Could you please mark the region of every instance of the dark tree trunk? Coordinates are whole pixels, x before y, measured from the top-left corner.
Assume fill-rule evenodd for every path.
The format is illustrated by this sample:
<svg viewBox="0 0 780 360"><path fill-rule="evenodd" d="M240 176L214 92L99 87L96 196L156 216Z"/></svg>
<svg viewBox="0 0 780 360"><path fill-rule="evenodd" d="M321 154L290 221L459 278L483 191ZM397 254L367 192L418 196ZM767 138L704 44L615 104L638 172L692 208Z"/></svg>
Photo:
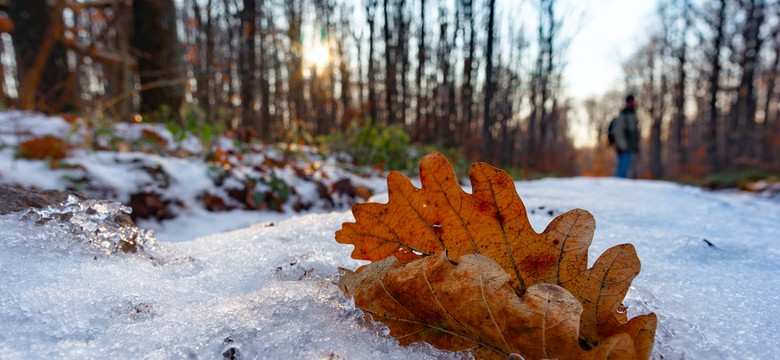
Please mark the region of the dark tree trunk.
<svg viewBox="0 0 780 360"><path fill-rule="evenodd" d="M62 12L65 3L59 0L55 6L48 5L48 0L15 0L10 2L9 15L16 26L12 38L17 58L17 66L20 83L18 91L19 95L19 108L27 110L38 110L50 113L75 110L76 102L75 91L75 77L68 67L65 47L60 40L63 31Z"/></svg>
<svg viewBox="0 0 780 360"><path fill-rule="evenodd" d="M376 93L376 62L374 57L375 55L375 24L377 1L375 0L369 0L366 6L367 20L369 28L369 46L368 53L367 76L368 100L369 114L371 119L375 124L378 120L377 102Z"/></svg>
<svg viewBox="0 0 780 360"><path fill-rule="evenodd" d="M185 81L181 59L182 55L176 25L176 9L173 0L133 0L134 30L131 43L138 57L138 64L142 89L141 94L141 111L146 113L158 110L165 105L170 107L176 115L184 101L184 85Z"/></svg>
<svg viewBox="0 0 780 360"><path fill-rule="evenodd" d="M294 127L302 127L309 118L305 102L304 89L303 63L301 38L302 34L301 31L303 15L303 7L302 0L288 0L286 4L288 27L287 37L290 44L287 55L288 75L288 94L287 98L288 102L290 117Z"/></svg>
<svg viewBox="0 0 780 360"><path fill-rule="evenodd" d="M687 47L686 38L688 34L690 23L687 13L689 4L685 1L682 5L682 10L684 19L684 23L679 40L677 52L677 76L674 97L674 106L675 116L673 122L673 130L672 132L675 162L673 167L675 176L681 176L687 162L686 133L686 125L685 110L687 74L686 70L687 60Z"/></svg>
<svg viewBox="0 0 780 360"><path fill-rule="evenodd" d="M494 34L495 14L495 0L489 0L489 10L487 31L488 31L486 56L485 79L484 104L484 115L482 131L483 141L483 155L485 160L490 160L492 155L493 144L491 130L493 123L491 112L492 99L494 92L493 69Z"/></svg>
<svg viewBox="0 0 780 360"><path fill-rule="evenodd" d="M768 164L772 164L776 159L775 149L773 149L772 137L777 135L777 118L773 119L771 114L773 101L776 108L780 111L780 99L777 98L775 93L776 85L780 72L780 24L778 24L774 32L774 59L772 67L768 75L768 83L766 91L766 97L763 110L764 118L762 129L762 135L761 148L758 154L763 154L763 161ZM775 117L778 115L776 110Z"/></svg>
<svg viewBox="0 0 780 360"><path fill-rule="evenodd" d="M259 78L260 112L258 121L259 123L258 130L259 128L261 138L265 141L273 141L278 134L273 133L279 129L272 128L273 119L270 111L271 105L271 94L270 83L268 74L271 68L269 65L271 61L267 43L266 37L272 27L269 18L265 13L266 9L266 4L264 0L261 0L259 6L258 21L259 19L258 36L257 34L259 48L257 69L253 69L253 78Z"/></svg>
<svg viewBox="0 0 780 360"><path fill-rule="evenodd" d="M541 170L547 172L552 170L548 159L552 154L553 150L550 145L555 141L550 131L554 125L554 120L550 116L554 110L554 106L548 110L547 102L555 102L551 95L552 82L554 78L554 41L556 34L556 27L554 13L554 0L546 0L542 2L542 13L546 20L541 23L548 25L547 26L545 33L541 40L542 41L540 50L545 61L544 68L542 71L540 94L541 92L540 106L539 127L539 156L541 156L543 161Z"/></svg>
<svg viewBox="0 0 780 360"><path fill-rule="evenodd" d="M204 104L206 112L206 123L215 123L215 116L217 96L216 97L215 60L215 48L214 19L214 15L212 11L213 5L213 1L209 0L206 5L205 14L206 17L205 22L204 33L206 45L206 55L205 74L204 74L206 90L206 100Z"/></svg>
<svg viewBox="0 0 780 360"><path fill-rule="evenodd" d="M461 124L459 116L457 99L456 94L457 87L456 82L457 78L456 61L452 59L452 54L456 48L458 35L462 29L460 19L460 7L457 3L454 19L453 37L447 44L442 56L446 58L446 75L447 80L445 105L443 108L444 122L442 131L438 133L442 140L443 147L453 147L460 141L459 137L461 133Z"/></svg>
<svg viewBox="0 0 780 360"><path fill-rule="evenodd" d="M730 134L731 140L729 146L732 146L730 153L733 166L743 158L749 159L755 157L756 124L755 119L756 109L755 76L760 57L760 51L763 39L759 31L764 21L764 0L749 0L746 6L746 22L744 31L745 45L741 55L739 66L742 72L738 88L736 101L731 119Z"/></svg>
<svg viewBox="0 0 780 360"><path fill-rule="evenodd" d="M394 124L398 121L394 104L396 96L396 74L395 47L393 43L393 38L390 26L389 7L389 0L384 0L383 8L384 26L385 56L385 104L388 124Z"/></svg>
<svg viewBox="0 0 780 360"><path fill-rule="evenodd" d="M417 103L415 121L415 127L416 131L415 138L417 141L422 140L428 126L428 121L422 117L426 114L424 114L423 111L427 102L425 99L425 89L423 83L423 79L425 76L425 64L426 60L425 55L425 0L420 0L420 42L417 51L417 75L416 79L417 87Z"/></svg>
<svg viewBox="0 0 780 360"><path fill-rule="evenodd" d="M450 111L451 107L450 102L450 88L454 86L451 77L451 71L450 54L452 46L447 36L449 25L447 18L447 9L445 3L440 3L439 12L439 41L437 59L439 70L441 74L441 80L436 84L435 99L435 122L433 130L426 142L430 142L435 141L438 145L446 146L450 145L451 131L450 125L454 116Z"/></svg>
<svg viewBox="0 0 780 360"><path fill-rule="evenodd" d="M407 46L410 37L408 31L409 25L405 15L405 0L400 0L398 4L397 15L397 22L399 27L397 45L397 50L396 61L401 63L399 69L400 75L400 82L399 86L401 92L398 97L398 101L400 109L399 113L402 117L398 120L402 124L406 124L406 120L408 105L408 83L409 59Z"/></svg>
<svg viewBox="0 0 780 360"><path fill-rule="evenodd" d="M473 0L463 0L464 15L468 24L469 35L467 43L467 50L464 62L464 83L462 95L462 102L465 109L464 114L464 125L465 133L462 135L464 140L468 139L467 134L472 134L473 118L473 75L476 46L476 36L474 16L474 9Z"/></svg>
<svg viewBox="0 0 780 360"><path fill-rule="evenodd" d="M661 152L662 144L662 123L664 108L664 94L656 88L656 81L655 76L657 69L657 60L656 56L659 55L655 48L651 48L648 52L648 61L647 65L648 73L648 82L645 93L650 94L648 111L651 117L651 123L648 141L649 145L649 169L652 177L658 179L663 175L662 150ZM661 81L662 87L665 87L667 82L665 73L661 70L660 72L662 77Z"/></svg>
<svg viewBox="0 0 780 360"><path fill-rule="evenodd" d="M348 30L351 24L349 17L351 10L347 6L342 6L339 22L340 26L339 37L336 44L339 61L339 78L340 88L339 101L341 108L341 115L337 122L335 131L345 131L353 112L351 106L352 97L351 92L352 81L351 78L352 70L349 64L351 58L347 50L348 40L349 34ZM336 95L334 92L334 102ZM359 55L357 58L360 59Z"/></svg>
<svg viewBox="0 0 780 360"><path fill-rule="evenodd" d="M242 114L243 124L247 126L254 126L257 131L263 135L255 107L255 100L254 96L257 61L257 44L256 40L257 36L256 26L257 22L257 5L255 0L243 0L243 9L240 16L241 20L242 41L241 52L241 94Z"/></svg>
<svg viewBox="0 0 780 360"><path fill-rule="evenodd" d="M722 69L721 54L722 47L724 40L726 21L726 0L720 0L719 5L718 14L714 24L715 32L710 60L711 66L709 77L709 108L708 135L706 141L707 160L710 172L719 169L718 142L719 135L718 132L720 112L717 101L720 88L720 74Z"/></svg>
<svg viewBox="0 0 780 360"><path fill-rule="evenodd" d="M650 72L649 81L649 93L651 93L650 106L651 123L649 137L649 167L652 177L658 179L664 175L662 143L662 133L663 119L665 111L665 95L668 88L668 77L661 64L659 72L661 77L660 82L660 89L655 88L655 75L657 63L656 55L660 55L655 49L651 49L650 54L649 68Z"/></svg>
<svg viewBox="0 0 780 360"><path fill-rule="evenodd" d="M284 72L284 65L281 58L284 56L284 51L276 47L271 47L268 51L266 58L263 60L269 70L272 69L275 79L273 89L273 102L268 102L274 104L275 111L268 122L280 124L275 131L273 136L277 136L271 140L280 141L286 138L285 129L290 130L292 125L290 118L284 119L284 113L286 97L285 86L282 76ZM269 33L270 43L277 43L280 39L274 34L279 32L278 28L274 21L273 17L266 17L266 28Z"/></svg>

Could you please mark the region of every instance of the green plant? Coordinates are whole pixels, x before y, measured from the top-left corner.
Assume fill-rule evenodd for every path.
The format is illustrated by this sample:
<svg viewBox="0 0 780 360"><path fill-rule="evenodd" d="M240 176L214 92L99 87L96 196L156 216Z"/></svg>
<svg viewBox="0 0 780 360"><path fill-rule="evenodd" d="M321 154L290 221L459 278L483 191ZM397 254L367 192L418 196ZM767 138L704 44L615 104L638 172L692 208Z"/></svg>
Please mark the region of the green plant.
<svg viewBox="0 0 780 360"><path fill-rule="evenodd" d="M740 171L723 172L710 175L705 178L702 185L712 189L737 188L744 190L748 188L751 183L762 180L777 178L779 174L773 174L767 171L760 169L751 168Z"/></svg>
<svg viewBox="0 0 780 360"><path fill-rule="evenodd" d="M375 123L369 119L362 125L354 124L344 133L338 133L318 138L320 144L327 149L334 152L343 152L348 154L352 157L355 164L360 165L379 166L385 169L400 170L408 170L410 159L409 149L410 145L410 138L401 125L383 126Z"/></svg>
<svg viewBox="0 0 780 360"><path fill-rule="evenodd" d="M208 147L225 132L225 126L222 124L216 124L200 123L193 117L187 117L183 126L171 121L166 123L166 128L171 134L174 141L178 144L185 140L188 134L192 134L198 138L203 146Z"/></svg>
<svg viewBox="0 0 780 360"><path fill-rule="evenodd" d="M187 132L183 127L176 123L171 121L166 123L166 128L171 134L174 140L177 144L182 142L186 138Z"/></svg>
<svg viewBox="0 0 780 360"><path fill-rule="evenodd" d="M174 121L178 118L174 110L171 106L163 104L156 110L146 114L142 114L143 121L149 123L149 122L156 123L165 123L169 122Z"/></svg>
<svg viewBox="0 0 780 360"><path fill-rule="evenodd" d="M291 187L285 182L272 173L269 180L265 183L271 187L273 193L277 195L282 202L286 202L289 198L291 194Z"/></svg>

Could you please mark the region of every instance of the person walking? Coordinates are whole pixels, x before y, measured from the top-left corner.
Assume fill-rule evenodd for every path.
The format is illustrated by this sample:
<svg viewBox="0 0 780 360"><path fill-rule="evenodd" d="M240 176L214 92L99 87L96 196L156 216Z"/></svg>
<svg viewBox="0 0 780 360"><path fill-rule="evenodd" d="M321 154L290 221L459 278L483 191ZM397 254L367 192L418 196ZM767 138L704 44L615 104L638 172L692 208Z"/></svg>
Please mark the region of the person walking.
<svg viewBox="0 0 780 360"><path fill-rule="evenodd" d="M632 167L634 155L639 152L639 138L638 121L636 113L636 99L632 94L625 97L625 106L617 117L613 121L613 125L612 133L614 137L614 143L617 154L617 164L615 172L615 176L621 178L627 178Z"/></svg>

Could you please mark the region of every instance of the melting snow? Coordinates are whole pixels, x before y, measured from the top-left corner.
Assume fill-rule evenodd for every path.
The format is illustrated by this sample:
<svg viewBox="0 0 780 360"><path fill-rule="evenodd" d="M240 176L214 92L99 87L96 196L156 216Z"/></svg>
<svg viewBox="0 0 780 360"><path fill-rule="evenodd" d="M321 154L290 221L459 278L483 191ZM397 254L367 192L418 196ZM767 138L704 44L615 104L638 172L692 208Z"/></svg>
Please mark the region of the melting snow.
<svg viewBox="0 0 780 360"><path fill-rule="evenodd" d="M276 359L427 359L463 357L424 346L401 347L382 326L367 323L359 310L333 285L340 267L354 269L362 264L350 258L351 247L335 243L334 234L343 222L354 221L349 212L300 215L239 211L212 213L194 208L165 223L142 221L140 226L158 230L157 241L147 231L119 226L110 219L126 210L118 204L98 201L78 202L73 200L61 206L0 216L0 359L154 358L161 359L242 357ZM780 202L738 193L714 193L664 182L574 178L517 183L534 228L539 232L557 215L575 207L592 211L598 225L590 251L590 264L609 247L628 242L635 244L643 266L625 301L630 316L654 310L660 316L653 359L770 359L780 352L780 294ZM70 134L75 138L82 136L63 120L17 112L5 113L0 125L0 178L3 182L33 185L42 188L65 188L65 173L54 176L44 161L10 160L19 134ZM141 155L100 152L74 154L99 182L117 189L116 199L126 199L131 189L125 185L151 182L148 173L133 171L132 163ZM206 165L189 160L142 155L145 160L173 175L173 184L167 191L188 201L210 186ZM116 251L123 236L135 236L143 251L134 254ZM314 198L316 189L300 186L300 196ZM370 188L381 189L385 180L373 181ZM386 202L387 194L375 197L375 201Z"/></svg>
<svg viewBox="0 0 780 360"><path fill-rule="evenodd" d="M360 263L350 258L351 247L335 243L333 235L343 222L352 221L350 212L298 216L285 220L256 218L258 225L181 242L157 243L157 261L134 253L97 257L94 250L58 244L73 244L79 235L21 220L22 213L0 216L0 351L4 358L218 358L238 352L242 357L275 359L348 358L426 359L456 357L424 346L402 347L380 326L367 324L350 299L344 298L333 283L339 267L355 269ZM528 209L543 207L555 213L579 206L592 212L598 222L589 262L609 247L623 242L633 242L642 261L642 270L625 301L630 316L654 310L660 318L654 359L768 359L780 351L776 336L780 328L780 261L780 204L740 194L721 194L660 182L581 178L518 183L518 189ZM542 230L552 218L545 210L530 215L535 229ZM192 221L209 222L206 214Z"/></svg>

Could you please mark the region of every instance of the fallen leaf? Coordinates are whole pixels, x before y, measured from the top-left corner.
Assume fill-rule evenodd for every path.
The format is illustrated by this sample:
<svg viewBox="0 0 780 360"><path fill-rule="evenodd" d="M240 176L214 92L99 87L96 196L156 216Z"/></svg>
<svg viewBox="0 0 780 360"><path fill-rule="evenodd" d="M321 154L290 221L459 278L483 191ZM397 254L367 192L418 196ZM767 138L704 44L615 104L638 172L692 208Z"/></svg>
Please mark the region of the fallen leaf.
<svg viewBox="0 0 780 360"><path fill-rule="evenodd" d="M519 297L510 284L510 276L492 260L480 255L464 255L456 265L449 259L445 251L404 265L393 257L371 264L358 273L347 273L340 279L339 286L345 294L354 296L357 304L375 320L384 322L403 345L425 341L439 348L457 351L472 351L478 359L505 359L511 354L519 354L525 359L545 359L634 358L633 345L629 336L623 334L607 339L601 347L586 351L578 346L579 322L582 307L575 297L560 286L541 283L529 287L523 296Z"/></svg>
<svg viewBox="0 0 780 360"><path fill-rule="evenodd" d="M635 349L645 349L648 358L653 345L656 318L653 313L630 325L621 303L634 277L640 272L640 262L631 244L619 245L608 250L588 269L588 251L595 229L595 220L589 212L577 208L556 217L542 233L535 232L529 222L525 206L517 194L514 183L505 172L484 163L474 163L469 172L472 188L470 195L462 189L449 162L440 153L430 153L422 159L420 167L421 188L417 188L402 174L393 171L388 177L389 204L366 203L353 206L354 223L346 223L336 234L336 242L355 245L352 257L361 260L378 261L392 256L403 263L446 251L449 257L455 261L468 254L480 254L493 260L509 274L511 286L522 296L534 285L544 283L559 285L569 291L582 305L580 328L581 342L587 348L598 346L603 340L614 335L627 334L633 339Z"/></svg>
<svg viewBox="0 0 780 360"><path fill-rule="evenodd" d="M68 156L69 146L67 142L57 137L49 135L37 137L19 143L18 148L18 156L26 159L43 160L60 160L65 158Z"/></svg>

